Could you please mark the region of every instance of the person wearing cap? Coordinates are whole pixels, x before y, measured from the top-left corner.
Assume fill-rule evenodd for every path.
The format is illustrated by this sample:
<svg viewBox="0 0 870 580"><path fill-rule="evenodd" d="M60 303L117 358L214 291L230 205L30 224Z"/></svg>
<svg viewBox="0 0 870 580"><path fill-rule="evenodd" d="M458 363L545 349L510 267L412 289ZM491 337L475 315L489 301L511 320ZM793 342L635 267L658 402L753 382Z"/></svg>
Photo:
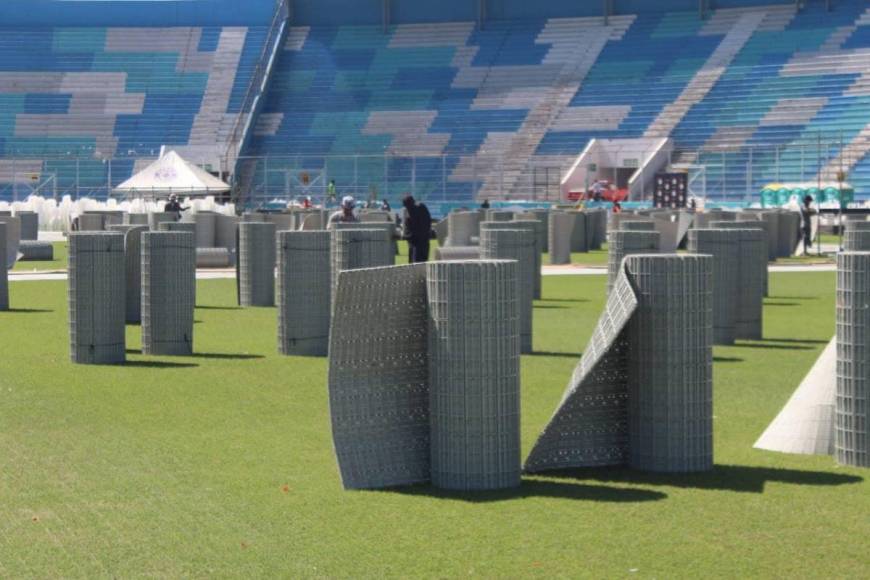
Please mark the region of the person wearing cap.
<svg viewBox="0 0 870 580"><path fill-rule="evenodd" d="M404 211L403 230L403 237L409 244L409 263L427 262L429 257L430 236L432 221L430 213L425 204L416 202L413 196L407 195L403 200Z"/></svg>
<svg viewBox="0 0 870 580"><path fill-rule="evenodd" d="M339 223L355 223L359 222L359 218L354 214L355 202L354 198L351 196L345 196L342 200L340 210L332 214L328 220L327 229L334 229L334 224Z"/></svg>

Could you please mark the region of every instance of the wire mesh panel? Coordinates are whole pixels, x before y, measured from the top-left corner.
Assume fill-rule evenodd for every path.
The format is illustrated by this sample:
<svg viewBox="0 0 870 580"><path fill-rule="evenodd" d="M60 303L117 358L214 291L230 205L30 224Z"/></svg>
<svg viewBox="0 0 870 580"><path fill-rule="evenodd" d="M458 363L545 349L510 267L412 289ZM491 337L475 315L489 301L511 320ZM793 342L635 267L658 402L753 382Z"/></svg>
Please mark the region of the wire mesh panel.
<svg viewBox="0 0 870 580"><path fill-rule="evenodd" d="M112 232L71 233L69 237L68 298L70 325L70 349L72 362L80 364L117 364L126 361L125 320L125 270L124 235Z"/></svg>
<svg viewBox="0 0 870 580"><path fill-rule="evenodd" d="M665 472L692 472L713 469L712 322L712 282L713 260L708 256L664 255L634 255L626 257L625 266L637 295L638 307L628 326L628 350L629 464L637 469Z"/></svg>
<svg viewBox="0 0 870 580"><path fill-rule="evenodd" d="M723 229L696 229L689 232L688 251L694 254L710 255L713 259L713 344L731 345L735 342L737 306L735 298L738 294L738 264L740 237L739 232Z"/></svg>
<svg viewBox="0 0 870 580"><path fill-rule="evenodd" d="M535 253L536 258L534 296L535 299L541 299L542 295L542 255L545 250L547 234L547 224L539 219L532 219L525 217L528 214L515 214L514 221L509 223L515 227L520 224L527 228L532 228L534 232L537 245Z"/></svg>
<svg viewBox="0 0 870 580"><path fill-rule="evenodd" d="M573 217L574 221L571 238L571 252L586 253L589 251L586 232L587 228L587 217L584 212L576 211L566 212Z"/></svg>
<svg viewBox="0 0 870 580"><path fill-rule="evenodd" d="M16 217L20 218L21 226L21 241L34 241L38 240L39 217L36 212L20 211L16 211Z"/></svg>
<svg viewBox="0 0 870 580"><path fill-rule="evenodd" d="M779 254L778 250L780 221L779 213L774 211L760 211L754 212L757 220L763 221L767 224L768 244L768 261L775 261Z"/></svg>
<svg viewBox="0 0 870 580"><path fill-rule="evenodd" d="M533 221L537 222L536 229L536 234L538 237L538 245L542 254L549 251L549 209L534 209L521 213L515 213L514 217L514 221Z"/></svg>
<svg viewBox="0 0 870 580"><path fill-rule="evenodd" d="M197 268L209 268L213 269L228 268L232 266L235 260L229 249L220 247L222 248L196 248L196 264Z"/></svg>
<svg viewBox="0 0 870 580"><path fill-rule="evenodd" d="M799 242L801 238L801 216L797 211L779 210L778 245L778 257L790 257L794 254Z"/></svg>
<svg viewBox="0 0 870 580"><path fill-rule="evenodd" d="M331 234L331 278L334 297L339 272L364 268L374 268L392 266L395 260L395 254L392 247L392 240L387 230L383 229L342 229L333 230Z"/></svg>
<svg viewBox="0 0 870 580"><path fill-rule="evenodd" d="M870 251L870 230L862 230L847 228L843 234L843 249L847 252L857 252ZM862 223L866 223L870 224L870 222L860 222Z"/></svg>
<svg viewBox="0 0 870 580"><path fill-rule="evenodd" d="M509 221L513 220L514 216L514 212L510 211L505 211L489 209L485 213L485 221L502 222Z"/></svg>
<svg viewBox="0 0 870 580"><path fill-rule="evenodd" d="M149 219L148 214L144 213L137 213L131 212L124 215L124 225L140 225L149 226Z"/></svg>
<svg viewBox="0 0 870 580"><path fill-rule="evenodd" d="M194 312L196 296L195 235L191 232L144 232L141 239L142 247L142 354L157 355L185 356L193 353Z"/></svg>
<svg viewBox="0 0 870 580"><path fill-rule="evenodd" d="M54 249L51 242L44 241L22 240L19 245L20 261L52 261L54 258Z"/></svg>
<svg viewBox="0 0 870 580"><path fill-rule="evenodd" d="M622 231L618 230L608 233L608 275L607 292L610 293L621 271L623 259L627 256L633 254L642 254L657 253L659 248L660 236L659 232L631 231Z"/></svg>
<svg viewBox="0 0 870 580"><path fill-rule="evenodd" d="M178 214L174 212L149 212L148 217L148 224L151 231L159 231L159 227L161 223L177 221Z"/></svg>
<svg viewBox="0 0 870 580"><path fill-rule="evenodd" d="M247 307L269 307L275 304L274 296L275 282L274 278L276 242L276 229L274 224L268 223L242 222L239 225L239 287L240 305Z"/></svg>
<svg viewBox="0 0 870 580"><path fill-rule="evenodd" d="M89 214L85 213L80 215L77 217L78 227L78 231L83 232L96 232L105 231L105 215L97 213L93 214Z"/></svg>
<svg viewBox="0 0 870 580"><path fill-rule="evenodd" d="M870 252L843 252L838 255L837 306L837 379L836 402L836 437L835 450L838 464L870 468L870 364L870 263Z"/></svg>
<svg viewBox="0 0 870 580"><path fill-rule="evenodd" d="M8 278L8 270L5 263L0 263L0 311L7 311L9 307ZM0 257L6 257L6 247L7 243L6 238L6 224L1 222L0 223Z"/></svg>
<svg viewBox="0 0 870 580"><path fill-rule="evenodd" d="M278 318L278 349L281 354L303 356L326 356L328 351L330 316L330 274L331 270L330 233L325 231L299 232L279 231L277 251L278 259L277 294Z"/></svg>
<svg viewBox="0 0 870 580"><path fill-rule="evenodd" d="M754 262L759 271L763 285L763 296L768 296L768 267L771 241L768 221L752 219L753 216L747 212L740 212L737 222L711 222L711 228L730 229L755 229L760 230L765 233L762 239L763 249L762 253L756 256Z"/></svg>
<svg viewBox="0 0 870 580"><path fill-rule="evenodd" d="M651 220L629 219L620 221L619 228L617 229L624 231L657 231L655 222Z"/></svg>
<svg viewBox="0 0 870 580"><path fill-rule="evenodd" d="M196 235L196 227L194 223L184 222L162 222L158 224L158 231L163 232L182 232Z"/></svg>
<svg viewBox="0 0 870 580"><path fill-rule="evenodd" d="M212 248L217 246L216 241L216 232L218 215L210 212L198 212L191 217L195 225L196 239L196 244L197 248Z"/></svg>
<svg viewBox="0 0 870 580"><path fill-rule="evenodd" d="M788 402L753 446L758 449L786 453L828 455L833 455L835 450L835 414L837 386L837 346L836 339L832 339Z"/></svg>
<svg viewBox="0 0 870 580"><path fill-rule="evenodd" d="M440 247L435 249L435 261L441 261L474 260L480 259L481 250L480 246L457 246L455 247Z"/></svg>
<svg viewBox="0 0 870 580"><path fill-rule="evenodd" d="M516 260L518 267L518 299L520 310L520 347L522 353L531 353L533 349L533 302L534 282L533 271L535 264L536 241L532 232L528 230L484 229L481 233L480 258L486 260Z"/></svg>
<svg viewBox="0 0 870 580"><path fill-rule="evenodd" d="M571 242L575 218L570 214L558 212L551 212L549 216L549 247L550 263L554 265L571 264Z"/></svg>
<svg viewBox="0 0 870 580"><path fill-rule="evenodd" d="M426 268L421 265L342 271L338 277L330 337L328 385L333 438L343 485L347 489L376 488L409 484L428 481L430 476L430 447L426 281Z"/></svg>
<svg viewBox="0 0 870 580"><path fill-rule="evenodd" d="M4 224L6 233L5 238L5 252L0 255L0 260L4 260L6 269L11 269L15 264L18 258L19 247L21 238L21 223L19 217L5 216L0 216L0 224Z"/></svg>
<svg viewBox="0 0 870 580"><path fill-rule="evenodd" d="M482 222L480 225L481 233L485 230L514 230L521 229L531 233L536 243L534 254L535 261L533 269L528 272L533 286L534 293L533 295L534 299L539 299L541 295L542 279L542 255L540 247L537 245L540 240L538 232L541 223L536 220L526 219L517 219L519 220L508 222Z"/></svg>
<svg viewBox="0 0 870 580"><path fill-rule="evenodd" d="M844 232L855 231L870 231L870 221L847 220L844 225Z"/></svg>
<svg viewBox="0 0 870 580"><path fill-rule="evenodd" d="M766 235L763 229L747 229L742 227L744 222L712 222L711 227L739 232L737 284L737 310L735 326L735 339L761 340L763 334L763 301L768 273L768 249L766 245Z"/></svg>
<svg viewBox="0 0 870 580"><path fill-rule="evenodd" d="M481 261L477 262L433 262L426 265L429 311L429 371L431 438L431 477L434 485L447 489L476 490L516 487L520 484L520 406L519 337L518 264L513 261Z"/></svg>
<svg viewBox="0 0 870 580"><path fill-rule="evenodd" d="M222 248L226 248L233 253L237 251L236 242L236 238L238 226L241 219L237 216L218 215L216 219L215 242L216 247Z"/></svg>
<svg viewBox="0 0 870 580"><path fill-rule="evenodd" d="M126 281L125 320L129 324L137 324L141 322L141 292L142 288L141 275L141 235L148 230L147 226L125 225L111 225L108 230L124 234L124 240Z"/></svg>
<svg viewBox="0 0 870 580"><path fill-rule="evenodd" d="M454 211L449 214L447 218L447 232L446 246L466 246L473 245L471 238L479 236L479 225L483 218L483 213L475 211Z"/></svg>
<svg viewBox="0 0 870 580"><path fill-rule="evenodd" d="M569 382L559 406L535 444L525 463L525 471L532 472L578 467L620 465L627 461L628 444L627 387L627 336L624 329L637 308L637 299L623 269L620 273L590 340Z"/></svg>

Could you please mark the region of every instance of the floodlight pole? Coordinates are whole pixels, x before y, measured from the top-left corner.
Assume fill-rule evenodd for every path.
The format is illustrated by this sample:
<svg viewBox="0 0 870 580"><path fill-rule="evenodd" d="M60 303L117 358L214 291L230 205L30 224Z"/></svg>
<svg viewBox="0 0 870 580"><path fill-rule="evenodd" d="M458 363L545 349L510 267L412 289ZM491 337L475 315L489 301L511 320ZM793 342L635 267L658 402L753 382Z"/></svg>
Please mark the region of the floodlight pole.
<svg viewBox="0 0 870 580"><path fill-rule="evenodd" d="M390 0L382 0L382 13L383 31L386 35L389 29L391 16L390 15Z"/></svg>
<svg viewBox="0 0 870 580"><path fill-rule="evenodd" d="M478 27L481 31L484 29L487 16L487 11L486 0L478 0Z"/></svg>

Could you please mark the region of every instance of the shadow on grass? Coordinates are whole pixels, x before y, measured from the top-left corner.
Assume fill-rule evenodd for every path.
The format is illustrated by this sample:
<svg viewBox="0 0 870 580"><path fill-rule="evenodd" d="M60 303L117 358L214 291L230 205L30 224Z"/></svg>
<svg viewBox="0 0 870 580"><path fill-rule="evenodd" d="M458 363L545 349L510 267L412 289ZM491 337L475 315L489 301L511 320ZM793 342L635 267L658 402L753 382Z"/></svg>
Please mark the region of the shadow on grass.
<svg viewBox="0 0 870 580"><path fill-rule="evenodd" d="M520 487L511 489L490 491L456 491L439 489L428 485L421 485L391 488L380 490L385 492L473 503L487 503L535 497L545 497L586 501L616 503L630 503L654 501L666 499L667 495L661 492L649 490L622 488L600 485L592 485L523 477Z"/></svg>
<svg viewBox="0 0 870 580"><path fill-rule="evenodd" d="M41 314L54 313L55 311L51 309L39 309L17 308L10 308L5 312L16 314Z"/></svg>
<svg viewBox="0 0 870 580"><path fill-rule="evenodd" d="M800 306L800 304L795 302L765 302L763 306L782 307L789 307Z"/></svg>
<svg viewBox="0 0 870 580"><path fill-rule="evenodd" d="M776 338L771 337L767 337L758 342L769 342L791 344L822 344L826 345L830 342L824 340L804 339Z"/></svg>
<svg viewBox="0 0 870 580"><path fill-rule="evenodd" d="M529 356L552 357L571 358L579 360L582 356L582 353L561 352L543 351L535 351L529 354Z"/></svg>
<svg viewBox="0 0 870 580"><path fill-rule="evenodd" d="M729 363L735 363L744 362L744 358L734 357L724 357L714 356L713 359L714 362Z"/></svg>
<svg viewBox="0 0 870 580"><path fill-rule="evenodd" d="M802 301L809 300L817 300L820 298L817 296L770 296L766 298L777 300L798 300Z"/></svg>
<svg viewBox="0 0 870 580"><path fill-rule="evenodd" d="M590 301L586 299L554 299L548 298L541 301L549 304L549 302L562 303L586 303Z"/></svg>
<svg viewBox="0 0 870 580"><path fill-rule="evenodd" d="M560 305L540 304L536 304L535 306L534 304L534 309L568 309L571 307Z"/></svg>
<svg viewBox="0 0 870 580"><path fill-rule="evenodd" d="M218 360L253 360L266 358L262 355L250 354L220 353L201 353L195 352L189 357L196 358Z"/></svg>
<svg viewBox="0 0 870 580"><path fill-rule="evenodd" d="M126 361L122 366L136 368L159 369L172 369L195 368L200 365L193 363L181 363L157 361Z"/></svg>
<svg viewBox="0 0 870 580"><path fill-rule="evenodd" d="M760 342L753 342L737 341L734 346L739 347L757 349L782 350L814 350L814 347L806 344L767 344Z"/></svg>
<svg viewBox="0 0 870 580"><path fill-rule="evenodd" d="M232 311L241 310L242 308L237 306L233 307L217 306L200 306L198 305L194 307L197 309L206 310L228 311Z"/></svg>
<svg viewBox="0 0 870 580"><path fill-rule="evenodd" d="M599 468L577 469L549 472L550 476L576 480L615 483L643 484L656 486L729 491L747 493L763 493L765 486L768 482L781 483L793 485L826 487L862 483L864 479L858 476L825 472L792 470L787 469L730 465L716 465L712 471L702 473L684 474L653 473L637 471L626 468Z"/></svg>

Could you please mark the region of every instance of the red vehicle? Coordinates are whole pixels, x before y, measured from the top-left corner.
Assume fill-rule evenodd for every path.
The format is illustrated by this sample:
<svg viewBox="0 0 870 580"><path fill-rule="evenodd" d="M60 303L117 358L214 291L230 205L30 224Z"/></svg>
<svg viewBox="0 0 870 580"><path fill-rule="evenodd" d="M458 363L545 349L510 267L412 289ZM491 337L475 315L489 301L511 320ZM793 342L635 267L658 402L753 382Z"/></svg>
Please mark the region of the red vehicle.
<svg viewBox="0 0 870 580"><path fill-rule="evenodd" d="M621 202L628 198L628 189L617 189L611 181L604 180L597 181L585 191L571 191L568 195L568 201L575 202L588 201Z"/></svg>

